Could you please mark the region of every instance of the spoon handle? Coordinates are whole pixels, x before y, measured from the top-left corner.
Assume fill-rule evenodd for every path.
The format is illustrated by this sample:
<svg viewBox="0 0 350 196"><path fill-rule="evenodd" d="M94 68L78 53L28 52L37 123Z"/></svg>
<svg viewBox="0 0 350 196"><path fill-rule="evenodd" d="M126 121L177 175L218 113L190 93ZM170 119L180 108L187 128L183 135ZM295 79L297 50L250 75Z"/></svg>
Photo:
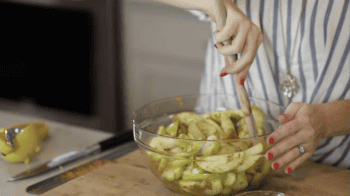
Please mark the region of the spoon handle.
<svg viewBox="0 0 350 196"><path fill-rule="evenodd" d="M257 128L256 125L254 117L252 114L250 102L245 86L241 84L240 79L239 79L237 74L233 74L235 84L239 98L245 118L245 120L247 124L250 135L252 137L258 136ZM224 28L226 21L226 9L223 3L223 0L217 0L216 3L217 3L219 8L217 16L220 16L216 20L218 30L222 30ZM237 54L233 55L229 55L228 58L230 64L232 64L238 59ZM223 41L224 45L228 45L232 44L230 39Z"/></svg>

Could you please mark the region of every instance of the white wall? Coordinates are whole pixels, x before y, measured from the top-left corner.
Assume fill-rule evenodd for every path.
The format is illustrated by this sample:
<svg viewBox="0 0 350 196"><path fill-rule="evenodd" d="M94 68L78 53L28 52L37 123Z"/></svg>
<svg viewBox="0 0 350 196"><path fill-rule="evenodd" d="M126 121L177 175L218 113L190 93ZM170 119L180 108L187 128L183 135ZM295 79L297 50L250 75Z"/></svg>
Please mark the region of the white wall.
<svg viewBox="0 0 350 196"><path fill-rule="evenodd" d="M200 21L185 10L154 2L150 0L124 0L124 11L123 15L124 33L124 44L126 81L128 105L128 120L127 127L131 128L132 126L130 113L147 103L153 101L163 98L185 94L194 94L199 93L199 87L203 66L208 37L210 32L209 23Z"/></svg>

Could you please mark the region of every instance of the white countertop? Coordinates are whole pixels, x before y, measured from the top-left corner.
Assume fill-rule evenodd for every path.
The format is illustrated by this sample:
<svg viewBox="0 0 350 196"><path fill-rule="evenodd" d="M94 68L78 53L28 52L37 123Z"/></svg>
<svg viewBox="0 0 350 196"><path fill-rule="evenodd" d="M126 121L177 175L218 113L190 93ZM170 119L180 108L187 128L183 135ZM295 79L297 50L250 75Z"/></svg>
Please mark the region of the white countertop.
<svg viewBox="0 0 350 196"><path fill-rule="evenodd" d="M13 182L6 182L8 178L28 169L45 162L59 155L75 150L81 149L112 136L112 134L100 131L79 127L64 124L43 119L34 118L30 116L15 114L15 113L0 111L0 128L22 123L40 121L45 122L50 127L49 136L46 140L41 143L41 152L33 156L32 160L28 164L20 163L10 163L1 158L0 159L0 196L22 196L33 195L26 192L27 187L41 181L54 176L60 173L71 169L77 166L108 154L111 150L77 162L69 165L60 170L47 173L41 176L31 178Z"/></svg>

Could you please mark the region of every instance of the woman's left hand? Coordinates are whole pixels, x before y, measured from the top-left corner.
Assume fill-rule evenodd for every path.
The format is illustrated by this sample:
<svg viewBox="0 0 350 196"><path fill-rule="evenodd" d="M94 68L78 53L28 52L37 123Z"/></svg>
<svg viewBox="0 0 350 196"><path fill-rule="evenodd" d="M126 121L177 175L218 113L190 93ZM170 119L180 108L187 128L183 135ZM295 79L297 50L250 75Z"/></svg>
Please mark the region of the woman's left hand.
<svg viewBox="0 0 350 196"><path fill-rule="evenodd" d="M267 160L272 160L271 166L275 171L279 168L283 169L285 173L290 173L297 167L310 158L314 152L320 141L324 136L324 129L322 113L317 111L317 106L298 102L296 103L291 103L287 108L285 113L279 115L278 119L282 125L267 138L267 143L274 146L266 152L265 156ZM298 148L299 143L305 148L305 153L300 154Z"/></svg>

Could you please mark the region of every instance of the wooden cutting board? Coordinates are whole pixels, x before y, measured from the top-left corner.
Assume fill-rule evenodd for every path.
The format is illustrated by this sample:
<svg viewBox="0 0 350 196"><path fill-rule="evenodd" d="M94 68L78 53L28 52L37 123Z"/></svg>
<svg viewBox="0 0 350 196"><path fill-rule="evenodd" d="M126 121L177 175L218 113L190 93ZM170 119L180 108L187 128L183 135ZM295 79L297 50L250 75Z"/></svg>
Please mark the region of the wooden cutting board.
<svg viewBox="0 0 350 196"><path fill-rule="evenodd" d="M107 164L56 188L42 195L45 196L83 196L87 195L106 196L181 196L170 191L152 174L143 158L140 149L133 152L118 159L113 163ZM289 175L281 173L277 173L268 179L269 183L265 186L260 188L260 190L271 190L283 192L288 195L319 196L336 196L349 195L349 177L350 171L321 164L316 164L308 161Z"/></svg>

